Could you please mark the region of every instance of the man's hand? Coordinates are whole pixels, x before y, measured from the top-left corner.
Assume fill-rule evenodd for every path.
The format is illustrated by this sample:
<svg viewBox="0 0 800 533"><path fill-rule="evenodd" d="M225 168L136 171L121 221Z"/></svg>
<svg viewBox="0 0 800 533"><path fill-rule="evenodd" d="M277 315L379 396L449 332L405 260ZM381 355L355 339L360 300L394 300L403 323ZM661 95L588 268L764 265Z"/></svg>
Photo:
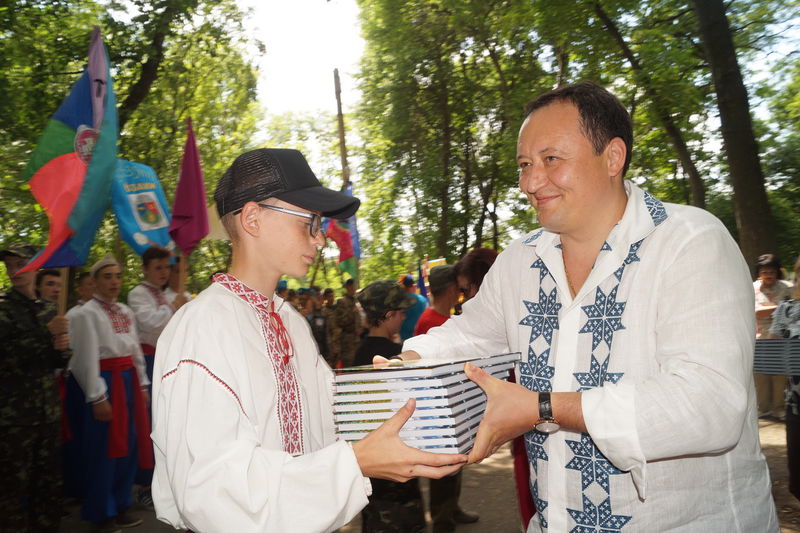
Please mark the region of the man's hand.
<svg viewBox="0 0 800 533"><path fill-rule="evenodd" d="M111 421L112 417L112 410L110 402L108 400L104 400L94 404L92 406L93 415L96 420L102 422L107 422Z"/></svg>
<svg viewBox="0 0 800 533"><path fill-rule="evenodd" d="M425 452L408 446L401 441L399 433L403 425L413 414L415 407L415 400L411 399L396 414L362 440L353 444L353 448L363 475L369 477L385 479L400 482L404 482L416 477L425 477L438 479L458 471L467 462L467 456L460 454L444 454Z"/></svg>
<svg viewBox="0 0 800 533"><path fill-rule="evenodd" d="M173 309L176 311L185 304L187 303L187 299L185 295L186 294L180 293L178 294L177 294L172 304Z"/></svg>
<svg viewBox="0 0 800 533"><path fill-rule="evenodd" d="M412 360L416 360L421 359L420 355L417 352L408 350L410 351L405 351L396 356L395 357L405 361ZM373 365L377 366L384 365L390 360L382 356L377 355L373 357Z"/></svg>
<svg viewBox="0 0 800 533"><path fill-rule="evenodd" d="M62 333L53 337L53 346L55 350L62 351L69 349L70 338L68 333Z"/></svg>
<svg viewBox="0 0 800 533"><path fill-rule="evenodd" d="M145 404L146 405L150 405L151 398L149 393L146 389L142 389L141 391Z"/></svg>
<svg viewBox="0 0 800 533"><path fill-rule="evenodd" d="M503 444L532 429L538 420L538 394L519 385L495 378L476 366L466 362L465 367L466 375L486 393L487 399L486 409L478 430L473 447L469 455L469 463L476 463L491 455Z"/></svg>
<svg viewBox="0 0 800 533"><path fill-rule="evenodd" d="M48 330L50 331L51 335L55 337L59 335L66 334L68 333L68 319L63 315L58 315L53 317L47 325Z"/></svg>

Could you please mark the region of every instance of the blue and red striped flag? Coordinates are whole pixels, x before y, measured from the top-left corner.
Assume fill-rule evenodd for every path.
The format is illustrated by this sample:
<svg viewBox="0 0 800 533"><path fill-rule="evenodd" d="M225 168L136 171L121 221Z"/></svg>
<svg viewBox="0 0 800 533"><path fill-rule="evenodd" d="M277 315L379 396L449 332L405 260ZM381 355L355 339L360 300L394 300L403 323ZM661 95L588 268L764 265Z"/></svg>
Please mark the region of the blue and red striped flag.
<svg viewBox="0 0 800 533"><path fill-rule="evenodd" d="M26 265L24 271L48 267L80 266L84 264L98 228L107 207L116 166L118 124L115 98L107 53L98 27L94 27L91 37L88 66L58 109L48 122L23 174L23 179L28 179L31 192L47 214L49 222L48 245Z"/></svg>

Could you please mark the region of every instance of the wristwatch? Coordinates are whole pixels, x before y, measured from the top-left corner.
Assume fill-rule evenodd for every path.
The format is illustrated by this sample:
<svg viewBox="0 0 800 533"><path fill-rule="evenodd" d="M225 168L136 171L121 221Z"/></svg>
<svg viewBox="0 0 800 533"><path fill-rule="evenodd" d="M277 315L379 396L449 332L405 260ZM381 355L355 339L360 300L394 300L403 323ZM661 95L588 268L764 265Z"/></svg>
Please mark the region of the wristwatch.
<svg viewBox="0 0 800 533"><path fill-rule="evenodd" d="M554 433L560 429L560 425L557 420L554 419L552 415L551 394L545 391L546 392L539 392L539 419L535 425L535 429L540 432L548 434Z"/></svg>

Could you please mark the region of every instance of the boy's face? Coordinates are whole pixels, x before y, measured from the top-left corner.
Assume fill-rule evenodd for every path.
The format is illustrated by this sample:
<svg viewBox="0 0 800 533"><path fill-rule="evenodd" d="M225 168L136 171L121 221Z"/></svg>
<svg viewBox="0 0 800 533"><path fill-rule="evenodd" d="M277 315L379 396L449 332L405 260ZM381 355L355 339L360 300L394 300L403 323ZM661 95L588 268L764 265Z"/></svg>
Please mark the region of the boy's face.
<svg viewBox="0 0 800 533"><path fill-rule="evenodd" d="M324 246L325 238L320 230L313 238L309 231L309 219L304 217L267 209L260 209L257 215L259 232L255 235L257 248L252 256L259 261L264 268L270 270L270 274L285 275L296 277L304 277L316 257L318 247ZM279 200L270 200L270 204L306 213L312 213L310 211Z"/></svg>
<svg viewBox="0 0 800 533"><path fill-rule="evenodd" d="M3 260L5 264L6 270L13 287L18 290L23 291L35 283L36 272L35 270L22 273L17 273L28 263L28 259L23 258L15 255L7 254Z"/></svg>
<svg viewBox="0 0 800 533"><path fill-rule="evenodd" d="M61 282L59 276L46 275L42 277L37 289L42 299L57 303L61 288Z"/></svg>
<svg viewBox="0 0 800 533"><path fill-rule="evenodd" d="M121 267L114 265L100 269L95 275L96 292L104 301L111 302L115 301L119 294L121 289L122 279Z"/></svg>
<svg viewBox="0 0 800 533"><path fill-rule="evenodd" d="M94 293L95 289L95 284L94 279L90 276L85 276L80 282L78 286L77 290L82 300L87 301L91 299Z"/></svg>
<svg viewBox="0 0 800 533"><path fill-rule="evenodd" d="M168 282L170 274L170 260L168 256L164 258L156 259L151 259L146 266L143 266L144 277L147 282L158 287L162 287Z"/></svg>

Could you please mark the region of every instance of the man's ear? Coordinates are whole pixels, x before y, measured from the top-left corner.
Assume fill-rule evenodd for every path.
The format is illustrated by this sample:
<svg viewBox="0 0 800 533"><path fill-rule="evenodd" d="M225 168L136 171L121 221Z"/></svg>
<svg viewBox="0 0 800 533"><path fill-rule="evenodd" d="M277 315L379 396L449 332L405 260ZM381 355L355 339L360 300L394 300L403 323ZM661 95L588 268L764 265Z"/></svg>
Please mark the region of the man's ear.
<svg viewBox="0 0 800 533"><path fill-rule="evenodd" d="M247 202L242 209L238 223L240 230L254 237L258 235L259 231L259 217L261 210L256 202Z"/></svg>
<svg viewBox="0 0 800 533"><path fill-rule="evenodd" d="M619 137L615 137L607 144L605 151L609 175L611 177L619 175L621 177L627 154L627 148L623 140Z"/></svg>

